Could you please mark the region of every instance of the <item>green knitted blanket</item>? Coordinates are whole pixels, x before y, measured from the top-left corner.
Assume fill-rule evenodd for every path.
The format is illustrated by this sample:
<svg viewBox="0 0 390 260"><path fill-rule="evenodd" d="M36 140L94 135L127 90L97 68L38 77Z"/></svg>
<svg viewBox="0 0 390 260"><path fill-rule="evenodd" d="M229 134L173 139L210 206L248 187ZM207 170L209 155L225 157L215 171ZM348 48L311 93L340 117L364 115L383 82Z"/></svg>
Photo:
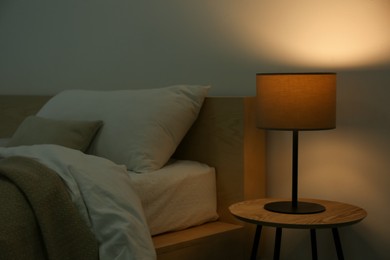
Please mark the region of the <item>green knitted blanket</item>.
<svg viewBox="0 0 390 260"><path fill-rule="evenodd" d="M63 182L57 174L40 163L32 159L23 157L11 157L0 160L0 260L47 259L60 260L64 259L77 260L98 259L98 243L85 223L81 218L76 208L72 202Z"/></svg>

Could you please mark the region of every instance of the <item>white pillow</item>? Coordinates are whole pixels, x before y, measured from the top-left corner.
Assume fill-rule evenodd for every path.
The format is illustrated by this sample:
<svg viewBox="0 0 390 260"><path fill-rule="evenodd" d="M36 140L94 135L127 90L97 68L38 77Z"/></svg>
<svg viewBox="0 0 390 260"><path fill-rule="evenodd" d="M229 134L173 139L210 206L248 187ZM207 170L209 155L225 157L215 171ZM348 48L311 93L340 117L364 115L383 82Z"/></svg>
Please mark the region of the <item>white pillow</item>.
<svg viewBox="0 0 390 260"><path fill-rule="evenodd" d="M118 164L125 164L129 170L137 172L147 172L159 169L168 161L178 145L197 117L200 109L207 94L209 86L177 85L164 88L133 90L100 91L78 90L70 90L64 91L50 99L38 113L38 116L54 119L81 120L101 120L104 124L91 145L89 153L109 159Z"/></svg>

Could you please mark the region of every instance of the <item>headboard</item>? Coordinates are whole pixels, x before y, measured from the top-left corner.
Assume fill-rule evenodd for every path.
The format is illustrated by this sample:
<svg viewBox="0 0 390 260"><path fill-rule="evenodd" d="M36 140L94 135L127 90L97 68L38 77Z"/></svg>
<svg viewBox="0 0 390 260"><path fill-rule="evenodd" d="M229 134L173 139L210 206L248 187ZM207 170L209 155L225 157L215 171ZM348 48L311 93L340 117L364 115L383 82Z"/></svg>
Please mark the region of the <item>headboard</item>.
<svg viewBox="0 0 390 260"><path fill-rule="evenodd" d="M228 211L228 207L233 203L247 199L260 198L265 196L265 132L255 128L254 97L207 97L198 118L178 148L174 156L176 158L200 161L216 168L217 173L218 211L221 220L228 222L237 222ZM50 96L13 96L1 95L0 100L0 138L10 137L26 116L34 114L49 100Z"/></svg>

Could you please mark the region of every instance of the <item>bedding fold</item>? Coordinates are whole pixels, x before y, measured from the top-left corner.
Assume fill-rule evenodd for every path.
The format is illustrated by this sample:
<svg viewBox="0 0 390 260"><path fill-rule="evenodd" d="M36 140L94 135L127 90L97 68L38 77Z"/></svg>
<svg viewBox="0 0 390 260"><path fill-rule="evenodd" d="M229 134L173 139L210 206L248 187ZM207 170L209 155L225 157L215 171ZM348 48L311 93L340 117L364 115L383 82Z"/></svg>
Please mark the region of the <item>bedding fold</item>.
<svg viewBox="0 0 390 260"><path fill-rule="evenodd" d="M99 259L98 242L75 207L60 177L52 170L33 159L20 156L11 156L0 161L0 203L2 207L0 214L0 259L54 259L58 260L65 259Z"/></svg>
<svg viewBox="0 0 390 260"><path fill-rule="evenodd" d="M156 260L156 254L140 201L132 186L125 167L103 158L85 154L80 151L56 145L46 144L39 145L11 147L5 148L0 146L0 157L7 158L18 156L31 158L52 170L64 183L67 191L80 216L94 235L99 245L99 256L101 260L141 260Z"/></svg>

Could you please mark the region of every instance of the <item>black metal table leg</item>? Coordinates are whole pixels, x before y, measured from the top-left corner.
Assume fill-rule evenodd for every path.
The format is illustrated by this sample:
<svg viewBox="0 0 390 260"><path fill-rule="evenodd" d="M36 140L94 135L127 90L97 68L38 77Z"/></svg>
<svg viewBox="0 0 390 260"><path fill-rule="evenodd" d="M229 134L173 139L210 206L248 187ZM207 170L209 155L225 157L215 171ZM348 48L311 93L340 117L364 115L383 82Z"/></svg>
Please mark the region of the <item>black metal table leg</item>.
<svg viewBox="0 0 390 260"><path fill-rule="evenodd" d="M275 260L279 260L280 256L281 241L282 233L282 228L278 227L279 228L276 228L275 242L274 249L274 255L273 259Z"/></svg>
<svg viewBox="0 0 390 260"><path fill-rule="evenodd" d="M311 237L311 244L312 254L312 258L313 260L317 260L318 258L317 247L316 230L314 229L310 229Z"/></svg>
<svg viewBox="0 0 390 260"><path fill-rule="evenodd" d="M337 228L332 228L332 230L334 241L336 248L337 255L339 260L344 260L344 257L341 242L338 230Z"/></svg>
<svg viewBox="0 0 390 260"><path fill-rule="evenodd" d="M257 255L259 244L260 239L261 235L262 227L261 225L257 225L255 233L255 235L252 248L251 257L250 259L252 260L256 260L257 256Z"/></svg>

